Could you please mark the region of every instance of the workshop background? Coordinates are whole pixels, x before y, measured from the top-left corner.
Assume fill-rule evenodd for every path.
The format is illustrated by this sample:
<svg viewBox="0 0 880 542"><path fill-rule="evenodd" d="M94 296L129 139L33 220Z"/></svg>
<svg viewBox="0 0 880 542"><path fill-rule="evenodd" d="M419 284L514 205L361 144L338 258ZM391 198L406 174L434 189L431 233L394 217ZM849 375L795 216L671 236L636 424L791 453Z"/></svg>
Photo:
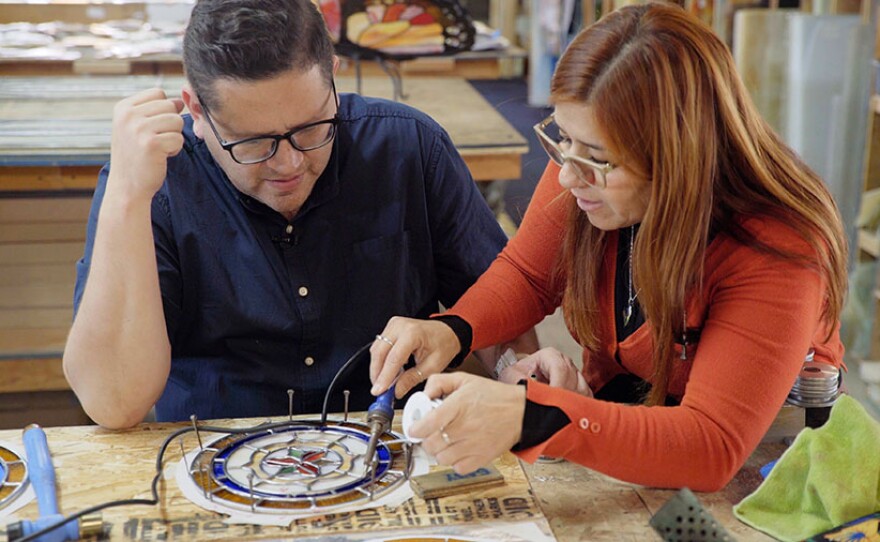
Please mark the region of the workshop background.
<svg viewBox="0 0 880 542"><path fill-rule="evenodd" d="M90 196L100 165L109 157L109 105L129 91L160 83L171 89L181 75L179 43L191 2L163 0L52 0L38 4L20 0L0 0L0 295L0 428L16 428L33 421L46 426L90 423L64 379L60 359L70 321L75 261L81 256ZM731 47L744 80L763 114L779 133L828 182L849 228L852 257L849 295L843 323L848 369L844 381L849 393L880 418L880 326L875 325L878 300L877 262L880 257L880 45L877 22L880 0L804 0L798 1L687 0L684 5L705 20ZM628 0L469 0L459 2L479 24L475 50L448 56L407 59L345 59L340 90L361 90L399 99L425 109L449 130L506 232L514 236L547 159L532 134L532 126L548 114L549 78L559 53L578 29ZM557 346L577 360L578 351L557 312L538 327L542 345ZM455 92L461 106L439 110L430 89ZM483 124L492 128L481 134L470 133Z"/></svg>

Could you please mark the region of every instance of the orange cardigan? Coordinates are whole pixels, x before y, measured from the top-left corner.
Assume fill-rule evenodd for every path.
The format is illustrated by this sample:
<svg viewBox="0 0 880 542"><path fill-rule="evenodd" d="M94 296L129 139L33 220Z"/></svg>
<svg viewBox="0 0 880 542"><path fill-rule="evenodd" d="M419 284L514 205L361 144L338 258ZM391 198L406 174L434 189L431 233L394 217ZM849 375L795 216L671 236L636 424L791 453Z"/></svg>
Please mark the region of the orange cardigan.
<svg viewBox="0 0 880 542"><path fill-rule="evenodd" d="M622 480L645 485L715 491L726 485L760 442L786 398L810 348L815 349L815 360L841 366L843 353L837 325L826 343L827 328L819 321L825 292L822 280L815 271L759 253L721 234L707 247L703 292L688 303L687 327L703 329L699 343L688 347L688 360L675 364L670 375L669 394L682 398L679 407L645 407L606 402L538 383L528 383L527 397L533 402L559 407L573 421L544 442L518 454L531 462L540 455L563 457ZM518 233L481 278L449 312L466 320L473 328L473 350L500 343L527 330L560 305L561 289L550 280L563 238L566 195L557 182L559 168L551 163L543 174ZM596 391L618 373L628 371L651 382L652 340L649 321L619 344L614 331L614 298L616 239L614 235L604 257L604 270L597 286L605 318L599 332L601 351L584 354L584 376ZM743 225L770 245L803 253L806 243L795 233L776 220L747 219Z"/></svg>

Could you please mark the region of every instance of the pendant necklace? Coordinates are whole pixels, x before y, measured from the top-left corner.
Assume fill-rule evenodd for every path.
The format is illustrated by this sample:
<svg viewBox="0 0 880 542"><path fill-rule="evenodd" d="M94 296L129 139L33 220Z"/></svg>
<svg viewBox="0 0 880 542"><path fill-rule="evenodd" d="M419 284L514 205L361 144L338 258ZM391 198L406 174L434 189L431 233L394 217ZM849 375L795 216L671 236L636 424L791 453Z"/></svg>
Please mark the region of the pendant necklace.
<svg viewBox="0 0 880 542"><path fill-rule="evenodd" d="M638 291L633 292L633 253L634 247L635 225L630 226L629 252L628 259L628 299L627 304L623 311L623 325L626 326L632 316L634 303L638 295Z"/></svg>

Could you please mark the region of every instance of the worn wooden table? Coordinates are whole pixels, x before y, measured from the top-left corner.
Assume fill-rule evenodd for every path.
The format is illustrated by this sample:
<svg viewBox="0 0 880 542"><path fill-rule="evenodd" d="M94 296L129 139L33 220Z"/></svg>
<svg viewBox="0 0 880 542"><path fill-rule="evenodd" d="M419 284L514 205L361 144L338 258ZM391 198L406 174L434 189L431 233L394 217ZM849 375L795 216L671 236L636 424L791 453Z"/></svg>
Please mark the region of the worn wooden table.
<svg viewBox="0 0 880 542"><path fill-rule="evenodd" d="M100 77L5 77L0 82L0 191L54 191L70 189L90 189L94 187L99 169L109 158L112 109L117 100L143 89L161 85L170 94L178 94L185 80L181 77L129 76L104 76ZM472 87L464 79L407 77L404 81L405 102L433 116L447 131L477 181L518 179L521 173L521 156L528 151L528 141ZM390 98L393 92L390 78L365 77L362 84L362 94ZM355 78L339 77L336 82L340 92L355 91Z"/></svg>
<svg viewBox="0 0 880 542"><path fill-rule="evenodd" d="M477 517L498 521L529 520L546 527L545 519L559 541L642 541L659 539L648 523L651 517L676 491L650 489L622 483L577 465L566 462L520 466L514 456L507 454L496 462L508 482L505 486L476 493L443 498L429 505L417 498L410 507L410 525L454 525L464 509L478 510ZM45 430L56 469L61 511L68 513L112 499L148 498L156 454L163 440L174 430L187 424L140 424L129 431L112 432L92 426L49 428ZM103 514L104 521L111 525L111 540L182 540L197 539L230 540L289 537L293 535L346 537L346 529L376 532L383 524L376 514L352 515L324 522L338 526L334 531L316 531L315 522L297 522L292 531L271 527L256 528L224 526L219 515L199 509L181 496L175 482L169 480L161 492L162 505L156 507L132 506L107 509ZM729 486L715 494L697 494L704 507L740 542L773 540L741 523L733 517L731 507L758 486L760 479L756 469L783 452L782 444L763 444ZM0 431L0 441L21 447L21 430ZM173 469L180 457L180 447L174 444L166 456L166 474ZM37 503L30 503L12 518L36 518ZM187 451L197 446L194 435L183 436ZM217 424L242 426L247 420ZM5 525L12 519L6 517L0 524Z"/></svg>

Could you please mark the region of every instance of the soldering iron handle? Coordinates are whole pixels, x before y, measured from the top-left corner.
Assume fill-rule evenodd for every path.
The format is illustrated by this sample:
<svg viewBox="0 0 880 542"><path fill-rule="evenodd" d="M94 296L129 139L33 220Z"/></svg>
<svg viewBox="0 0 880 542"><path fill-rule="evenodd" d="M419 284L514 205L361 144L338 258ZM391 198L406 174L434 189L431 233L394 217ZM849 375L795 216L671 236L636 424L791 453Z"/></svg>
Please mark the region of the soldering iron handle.
<svg viewBox="0 0 880 542"><path fill-rule="evenodd" d="M368 415L372 413L380 413L385 416L390 420L393 418L394 410L393 404L395 397L395 387L393 384L390 388L378 396L368 409Z"/></svg>
<svg viewBox="0 0 880 542"><path fill-rule="evenodd" d="M28 464L28 474L36 495L40 516L46 516L58 514L58 509L55 484L55 473L51 458L45 433L41 427L35 424L31 424L24 429L23 437Z"/></svg>

